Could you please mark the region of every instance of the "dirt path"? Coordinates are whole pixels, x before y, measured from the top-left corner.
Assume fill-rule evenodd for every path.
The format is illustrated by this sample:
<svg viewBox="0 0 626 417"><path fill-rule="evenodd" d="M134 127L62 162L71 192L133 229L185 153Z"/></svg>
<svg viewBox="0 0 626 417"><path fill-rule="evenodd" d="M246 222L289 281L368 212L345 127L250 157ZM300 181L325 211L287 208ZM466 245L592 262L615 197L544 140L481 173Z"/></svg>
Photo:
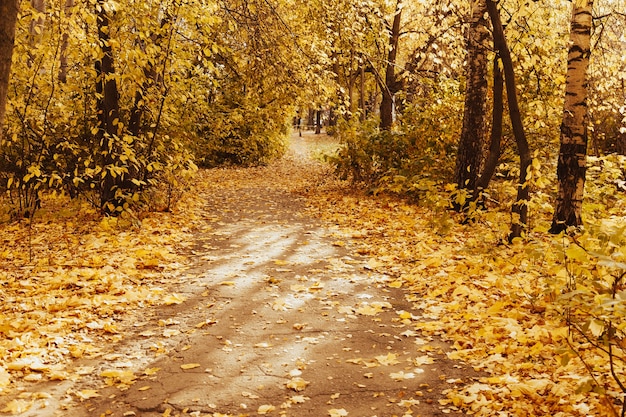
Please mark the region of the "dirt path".
<svg viewBox="0 0 626 417"><path fill-rule="evenodd" d="M306 214L304 192L327 174L306 156L319 142L314 136L294 137L292 152L279 163L265 168L208 171L201 196L206 202L206 210L192 226L197 229L190 269L171 290L176 303L148 310L107 357L80 362L87 375L80 383L64 382L47 388L59 397L68 393L85 397L78 406L62 402L48 408L28 411L27 416L61 415L84 416L234 416L277 415L306 417L335 416L433 416L455 414L454 408L441 406L438 400L444 397L443 391L453 384L465 382L469 371L445 358L445 345L437 340L424 340L407 325L417 318L401 289L390 288L389 278L372 270L370 260L346 249L346 237ZM100 375L109 376L106 389Z"/></svg>

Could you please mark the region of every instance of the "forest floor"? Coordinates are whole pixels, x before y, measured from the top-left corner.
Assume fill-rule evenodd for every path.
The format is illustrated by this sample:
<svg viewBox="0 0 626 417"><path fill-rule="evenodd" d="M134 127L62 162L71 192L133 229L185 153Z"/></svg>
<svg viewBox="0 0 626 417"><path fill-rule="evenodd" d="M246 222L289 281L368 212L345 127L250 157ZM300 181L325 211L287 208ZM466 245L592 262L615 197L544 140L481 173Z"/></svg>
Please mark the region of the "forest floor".
<svg viewBox="0 0 626 417"><path fill-rule="evenodd" d="M193 192L190 221L179 223L186 232L178 250L184 272L161 278L159 289L163 302L117 308L113 315L121 320L91 325L111 337L89 338L89 342L63 369L74 369L70 376L55 378L50 366L39 360L39 367L16 360L7 368L27 375L49 374L41 381L37 376L17 383L4 399L5 411L26 416L234 416L262 415L305 416L436 416L461 412L445 399L445 390L473 381L479 375L461 361L446 358L450 347L437 336L423 335L411 324L429 319L413 308L397 279L378 269L379 263L362 250L355 249L350 242L359 238L316 216L306 202L332 180L329 168L311 157L334 145L329 138L306 133L302 137L292 136L292 148L284 158L267 167L202 171ZM142 269L162 273L161 261L147 260ZM133 248L136 254L156 250L138 245Z"/></svg>
<svg viewBox="0 0 626 417"><path fill-rule="evenodd" d="M0 222L0 413L29 417L172 416L234 417L263 415L286 416L428 417L441 415L586 417L614 415L620 392L605 379L608 394L594 394L588 366L606 367L606 359L587 343L575 355L567 348L571 334L554 298L566 276L562 250L550 235L536 231L528 242L506 243L510 215L504 211L488 211L475 223L463 224L447 208L449 196L422 192L423 201L408 202L391 196L366 194L337 179L319 156L337 145L329 137L307 133L292 137L292 147L285 157L265 167L201 170L172 209L105 219L86 201L48 194L33 221ZM537 229L549 227L548 218L536 217ZM495 183L493 199L501 192Z"/></svg>

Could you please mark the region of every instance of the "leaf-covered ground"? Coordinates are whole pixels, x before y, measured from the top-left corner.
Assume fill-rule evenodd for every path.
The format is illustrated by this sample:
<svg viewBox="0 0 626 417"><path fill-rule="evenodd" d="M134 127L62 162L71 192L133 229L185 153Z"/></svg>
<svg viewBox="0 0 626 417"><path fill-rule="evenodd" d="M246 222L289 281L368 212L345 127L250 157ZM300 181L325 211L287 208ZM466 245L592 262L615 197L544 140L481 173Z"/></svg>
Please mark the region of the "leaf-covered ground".
<svg viewBox="0 0 626 417"><path fill-rule="evenodd" d="M196 184L171 213L153 213L137 218L102 220L85 205L50 197L31 225L25 222L1 225L4 243L0 251L1 307L0 378L5 413L38 416L84 412L88 415L294 415L371 416L423 416L457 412L486 416L567 416L610 415L606 398L577 391L588 372L578 360L562 361L562 350L569 332L553 309L546 278L563 276L564 270L552 242L537 236L532 245L504 245L508 218L498 214L463 227L443 212L389 198L363 195L334 180L328 168L303 158L307 143L322 148L326 143L309 137L295 139L295 155L266 168L212 170L200 173ZM248 380L227 379L235 368ZM203 384L218 395L202 394ZM354 342L363 335L367 348ZM320 361L307 361L316 350Z"/></svg>

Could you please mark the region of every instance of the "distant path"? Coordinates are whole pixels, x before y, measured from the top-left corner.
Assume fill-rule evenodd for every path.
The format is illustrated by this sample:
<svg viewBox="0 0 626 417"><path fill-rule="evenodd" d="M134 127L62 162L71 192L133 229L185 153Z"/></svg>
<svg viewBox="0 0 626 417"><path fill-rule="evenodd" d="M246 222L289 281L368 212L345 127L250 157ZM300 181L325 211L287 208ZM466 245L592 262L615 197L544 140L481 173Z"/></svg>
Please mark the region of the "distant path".
<svg viewBox="0 0 626 417"><path fill-rule="evenodd" d="M93 364L95 376L107 369L126 370L139 377L129 386L121 378L111 380L116 386L102 389L102 378L95 377L72 390L97 389L101 397L88 399L64 415L81 416L232 416L279 415L299 417L348 416L444 416L438 401L449 380L464 376L435 346L444 346L436 341L420 339L404 322L411 307L400 289L389 288L388 278L372 271L367 259L343 248L348 237L306 214L306 193L312 191L329 173L307 155L317 146L327 146L328 141L304 132L302 139L294 134L291 152L277 163L261 168L212 170L203 173L197 192L206 203L204 210L189 226L196 228L196 239L189 253L193 262L183 279L171 291L186 300L180 304L154 308L146 314L146 322L128 334L113 356ZM447 409L445 415L455 414L454 410Z"/></svg>

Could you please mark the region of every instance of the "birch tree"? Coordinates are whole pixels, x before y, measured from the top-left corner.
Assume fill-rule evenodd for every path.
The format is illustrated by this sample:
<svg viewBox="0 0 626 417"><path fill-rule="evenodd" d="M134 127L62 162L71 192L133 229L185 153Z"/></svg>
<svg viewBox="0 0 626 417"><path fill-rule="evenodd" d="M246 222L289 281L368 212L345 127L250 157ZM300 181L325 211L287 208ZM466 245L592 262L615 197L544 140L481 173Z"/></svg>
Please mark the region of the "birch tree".
<svg viewBox="0 0 626 417"><path fill-rule="evenodd" d="M576 0L573 4L570 32L570 45L568 55L568 62L565 97L560 137L560 146L557 169L558 183L558 192L555 210L550 232L558 233L572 226L578 226L582 224L582 205L586 171L586 157L588 137L587 127L588 115L588 108L587 104L588 90L587 69L589 65L593 0Z"/></svg>

